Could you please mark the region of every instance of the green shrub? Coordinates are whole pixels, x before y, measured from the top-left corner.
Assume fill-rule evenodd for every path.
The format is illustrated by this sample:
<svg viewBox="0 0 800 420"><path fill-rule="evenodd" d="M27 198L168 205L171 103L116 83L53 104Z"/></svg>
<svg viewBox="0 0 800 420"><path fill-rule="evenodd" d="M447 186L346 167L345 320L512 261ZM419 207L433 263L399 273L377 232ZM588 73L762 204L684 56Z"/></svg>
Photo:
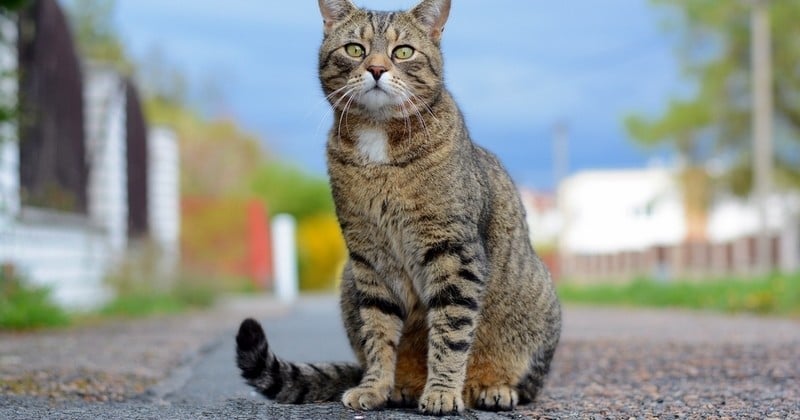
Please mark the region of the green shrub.
<svg viewBox="0 0 800 420"><path fill-rule="evenodd" d="M144 243L133 246L126 259L111 276L107 277L107 283L114 292L114 298L97 311L100 315L111 316L140 317L161 314L171 314L193 309L209 308L214 302L216 295L224 289L224 284L219 279L187 274L182 272L172 275L165 274L159 270L159 262L160 250L153 244Z"/></svg>
<svg viewBox="0 0 800 420"><path fill-rule="evenodd" d="M187 277L180 279L173 285L166 289L140 287L118 291L115 297L98 311L101 315L112 316L139 317L154 315L179 313L187 310L208 308L214 303L217 292L203 281L192 281L192 278Z"/></svg>
<svg viewBox="0 0 800 420"><path fill-rule="evenodd" d="M70 325L70 317L66 311L52 302L50 289L29 284L15 275L9 273L5 270L0 270L0 330L22 330Z"/></svg>

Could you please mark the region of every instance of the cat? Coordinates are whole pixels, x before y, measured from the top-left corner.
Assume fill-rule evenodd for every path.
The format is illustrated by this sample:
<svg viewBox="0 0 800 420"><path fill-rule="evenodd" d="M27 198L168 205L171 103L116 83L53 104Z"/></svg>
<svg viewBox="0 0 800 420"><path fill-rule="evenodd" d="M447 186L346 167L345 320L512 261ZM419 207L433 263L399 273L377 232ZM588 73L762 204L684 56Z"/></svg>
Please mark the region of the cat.
<svg viewBox="0 0 800 420"><path fill-rule="evenodd" d="M236 339L238 364L246 381L267 397L286 404L341 400L346 406L358 410L376 410L386 406L417 407L422 413L438 415L461 412L467 407L488 410L513 410L517 404L532 403L543 384L560 337L561 309L548 271L531 247L521 198L497 157L472 142L459 109L444 86L441 38L450 10L451 0L425 0L407 12L381 12L357 8L348 0L319 0L325 34L319 53L319 77L335 116L327 145L328 168L336 210L349 253L342 277L340 304L346 330L358 362L305 364L285 362L270 351L262 326L251 318L242 323Z"/></svg>

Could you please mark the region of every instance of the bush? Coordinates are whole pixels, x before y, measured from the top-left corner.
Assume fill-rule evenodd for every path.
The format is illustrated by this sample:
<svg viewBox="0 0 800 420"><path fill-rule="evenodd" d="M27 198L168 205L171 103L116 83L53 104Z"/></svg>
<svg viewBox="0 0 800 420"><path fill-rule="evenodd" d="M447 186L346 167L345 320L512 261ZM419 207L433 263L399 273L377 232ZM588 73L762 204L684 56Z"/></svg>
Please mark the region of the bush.
<svg viewBox="0 0 800 420"><path fill-rule="evenodd" d="M190 277L182 277L168 288L139 287L118 292L114 299L100 309L99 314L109 316L140 317L155 315L179 313L187 310L208 308L213 304L218 293L212 286L209 281Z"/></svg>
<svg viewBox="0 0 800 420"><path fill-rule="evenodd" d="M27 283L7 270L0 270L0 329L23 330L40 328L65 326L70 324L70 317L64 310L51 301L51 290L47 288L34 286Z"/></svg>
<svg viewBox="0 0 800 420"><path fill-rule="evenodd" d="M109 276L107 282L114 291L115 297L98 311L100 315L135 317L175 313L193 309L207 308L213 304L216 296L224 288L218 279L179 273L171 275L160 272L158 263L159 253L158 247L152 244L140 244L140 246L132 248L126 260L113 275Z"/></svg>
<svg viewBox="0 0 800 420"><path fill-rule="evenodd" d="M297 242L299 265L300 288L304 291L329 291L334 289L338 283L346 254L344 241L336 217L332 214L320 214L315 216L305 218L299 222L297 234Z"/></svg>

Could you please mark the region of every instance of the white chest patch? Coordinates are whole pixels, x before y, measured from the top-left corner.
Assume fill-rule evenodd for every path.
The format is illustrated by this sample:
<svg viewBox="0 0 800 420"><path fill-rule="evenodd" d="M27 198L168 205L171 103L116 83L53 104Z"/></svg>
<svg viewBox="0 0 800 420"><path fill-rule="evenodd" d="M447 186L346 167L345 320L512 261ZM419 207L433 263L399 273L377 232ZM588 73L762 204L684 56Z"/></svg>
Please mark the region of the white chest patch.
<svg viewBox="0 0 800 420"><path fill-rule="evenodd" d="M362 130L357 133L357 148L360 154L364 157L371 163L389 163L388 146L388 137L383 129L368 128Z"/></svg>

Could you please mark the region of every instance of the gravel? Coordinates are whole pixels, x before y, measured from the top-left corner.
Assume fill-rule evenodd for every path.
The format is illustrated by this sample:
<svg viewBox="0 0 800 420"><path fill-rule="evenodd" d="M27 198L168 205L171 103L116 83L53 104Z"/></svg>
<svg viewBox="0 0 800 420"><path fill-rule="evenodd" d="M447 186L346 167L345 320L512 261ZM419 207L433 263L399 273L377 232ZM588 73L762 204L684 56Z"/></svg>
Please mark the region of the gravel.
<svg viewBox="0 0 800 420"><path fill-rule="evenodd" d="M547 386L534 407L520 409L521 414L537 418L687 418L719 419L732 418L761 418L800 419L800 322L796 320L773 319L742 315L734 316L686 311L568 307L565 311L565 326L561 345L556 355Z"/></svg>
<svg viewBox="0 0 800 420"><path fill-rule="evenodd" d="M24 333L0 333L0 395L45 398L50 404L72 400L92 402L125 401L141 395L166 378L177 368L186 364L221 334L236 325L246 316L277 316L287 311L287 307L271 299L255 297L222 300L212 311L186 313L178 316L157 317L140 320L112 320L70 329Z"/></svg>
<svg viewBox="0 0 800 420"><path fill-rule="evenodd" d="M519 408L513 413L466 412L466 418L541 418L613 419L686 418L719 419L731 418L800 419L800 322L793 320L723 315L686 311L566 307L564 312L565 328L547 386L535 404ZM216 398L156 399L152 390L164 385L167 374L181 369L199 371L199 364L212 361L191 356L205 351L218 354L212 359L224 364L215 375L238 375L225 347L242 317L261 314L291 331L293 318L301 314L321 331L340 322L333 305L309 305L317 311L304 311L302 303L290 316L276 317L286 311L278 305L252 302L210 312L163 319L109 324L75 330L19 335L0 334L0 418L294 418L399 419L424 418L411 411L388 410L375 413L355 413L336 403L299 406L275 405L257 397L218 394ZM315 339L328 344L328 337L307 337L306 344ZM320 358L324 359L325 346L319 346ZM213 341L216 350L206 350Z"/></svg>

